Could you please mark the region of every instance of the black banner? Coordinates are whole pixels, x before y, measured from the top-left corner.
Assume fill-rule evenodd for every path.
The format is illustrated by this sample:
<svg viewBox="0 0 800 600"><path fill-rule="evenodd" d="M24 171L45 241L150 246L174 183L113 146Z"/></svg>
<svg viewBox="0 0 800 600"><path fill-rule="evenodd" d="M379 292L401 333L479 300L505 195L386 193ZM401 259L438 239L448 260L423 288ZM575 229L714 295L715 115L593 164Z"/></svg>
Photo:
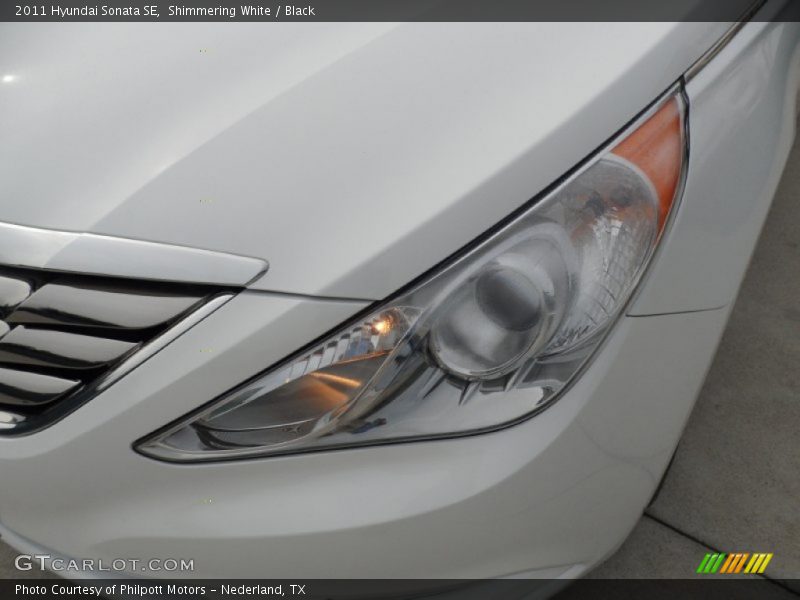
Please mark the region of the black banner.
<svg viewBox="0 0 800 600"><path fill-rule="evenodd" d="M103 598L133 600L191 600L196 599L219 600L233 598L240 600L267 600L273 598L289 598L297 600L363 600L427 598L433 600L512 600L554 598L558 600L574 600L582 598L623 600L627 599L670 600L689 598L731 600L770 597L792 597L792 589L799 590L800 581L772 581L757 577L743 576L724 579L660 580L601 580L583 579L572 582L561 580L337 580L154 580L135 579L83 580L46 579L0 580L0 598L53 600Z"/></svg>
<svg viewBox="0 0 800 600"><path fill-rule="evenodd" d="M768 20L774 18L776 10L758 11L765 3L776 9L792 0L655 0L301 0L288 4L280 0L203 0L182 2L174 0L118 0L95 2L83 0L36 1L22 2L0 2L0 21L18 22L123 21L166 22L186 21L249 22L298 21L385 21L470 22L541 21L545 22L566 21L734 21L752 17Z"/></svg>

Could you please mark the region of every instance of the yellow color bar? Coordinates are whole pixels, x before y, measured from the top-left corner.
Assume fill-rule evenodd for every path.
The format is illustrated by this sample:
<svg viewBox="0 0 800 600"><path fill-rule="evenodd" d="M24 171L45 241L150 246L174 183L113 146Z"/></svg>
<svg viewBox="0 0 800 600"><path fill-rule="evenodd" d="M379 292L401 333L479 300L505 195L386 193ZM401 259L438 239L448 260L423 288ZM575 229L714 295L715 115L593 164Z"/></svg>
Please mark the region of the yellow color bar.
<svg viewBox="0 0 800 600"><path fill-rule="evenodd" d="M752 555L752 557L744 571L746 573L751 573L754 569L758 563L762 559L762 555L757 553Z"/></svg>
<svg viewBox="0 0 800 600"><path fill-rule="evenodd" d="M764 559L761 563L758 571L757 571L759 574L764 572L768 564L772 558L773 557L773 553L770 553L766 554Z"/></svg>

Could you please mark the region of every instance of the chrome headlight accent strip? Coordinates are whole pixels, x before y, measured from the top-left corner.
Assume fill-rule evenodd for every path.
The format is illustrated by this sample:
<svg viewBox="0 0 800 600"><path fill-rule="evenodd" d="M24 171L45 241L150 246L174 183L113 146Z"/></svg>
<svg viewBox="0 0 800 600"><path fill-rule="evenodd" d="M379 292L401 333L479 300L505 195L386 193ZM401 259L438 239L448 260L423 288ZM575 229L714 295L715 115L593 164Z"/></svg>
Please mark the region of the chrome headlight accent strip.
<svg viewBox="0 0 800 600"><path fill-rule="evenodd" d="M725 48L745 25L750 22L757 13L766 4L767 0L756 0L744 13L707 52L696 61L684 74L684 81L689 82L716 56Z"/></svg>

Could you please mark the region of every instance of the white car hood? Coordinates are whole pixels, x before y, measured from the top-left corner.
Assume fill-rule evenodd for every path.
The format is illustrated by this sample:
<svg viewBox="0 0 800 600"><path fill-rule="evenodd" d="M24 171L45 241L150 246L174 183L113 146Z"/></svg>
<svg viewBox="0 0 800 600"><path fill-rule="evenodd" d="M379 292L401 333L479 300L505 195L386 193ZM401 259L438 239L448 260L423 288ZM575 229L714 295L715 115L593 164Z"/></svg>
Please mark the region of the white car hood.
<svg viewBox="0 0 800 600"><path fill-rule="evenodd" d="M547 186L591 152L668 87L728 28L724 23L410 24L344 23L82 24L2 24L0 33L0 221L53 229L106 234L210 249L267 259L271 267L258 288L305 294L375 299L386 296L464 245Z"/></svg>

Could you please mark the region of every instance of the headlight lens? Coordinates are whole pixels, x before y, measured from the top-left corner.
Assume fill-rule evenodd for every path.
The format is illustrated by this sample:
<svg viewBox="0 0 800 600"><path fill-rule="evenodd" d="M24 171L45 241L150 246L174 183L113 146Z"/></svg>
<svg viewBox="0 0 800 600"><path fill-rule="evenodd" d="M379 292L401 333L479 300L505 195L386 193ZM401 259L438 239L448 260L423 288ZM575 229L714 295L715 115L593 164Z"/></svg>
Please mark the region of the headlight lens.
<svg viewBox="0 0 800 600"><path fill-rule="evenodd" d="M587 360L629 299L654 249L678 191L686 153L684 134L684 102L678 89L668 94L616 141L558 187L483 242L446 265L410 291L392 299L365 318L352 322L322 343L294 357L189 416L141 441L136 449L152 457L177 461L213 460L471 433L494 429L526 418L553 400Z"/></svg>

